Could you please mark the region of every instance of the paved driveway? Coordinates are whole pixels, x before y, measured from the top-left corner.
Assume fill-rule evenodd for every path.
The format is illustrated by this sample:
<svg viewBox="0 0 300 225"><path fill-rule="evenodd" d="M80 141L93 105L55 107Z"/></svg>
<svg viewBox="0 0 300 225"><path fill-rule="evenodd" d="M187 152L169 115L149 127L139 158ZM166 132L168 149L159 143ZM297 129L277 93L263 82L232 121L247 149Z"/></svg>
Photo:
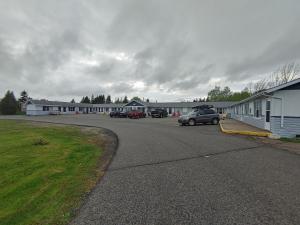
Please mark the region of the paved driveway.
<svg viewBox="0 0 300 225"><path fill-rule="evenodd" d="M73 224L135 224L139 225L150 224L244 224L272 224L285 225L300 224L300 156L281 150L272 148L241 137L231 136L220 133L218 126L179 127L174 119L143 119L139 120L115 119L97 115L77 115L75 116L60 116L30 117L29 119L75 124L99 126L111 129L119 136L120 145L116 155L107 172L100 183L89 197L75 220Z"/></svg>

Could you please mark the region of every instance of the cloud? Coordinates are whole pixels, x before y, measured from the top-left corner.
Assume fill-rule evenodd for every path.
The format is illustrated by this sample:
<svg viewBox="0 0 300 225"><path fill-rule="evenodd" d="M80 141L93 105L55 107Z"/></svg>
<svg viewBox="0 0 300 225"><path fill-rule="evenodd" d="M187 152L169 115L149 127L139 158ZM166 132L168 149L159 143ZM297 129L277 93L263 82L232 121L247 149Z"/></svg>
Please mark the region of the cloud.
<svg viewBox="0 0 300 225"><path fill-rule="evenodd" d="M299 25L300 15L298 11L300 4L297 0L277 1L243 1L232 0L220 2L199 0L178 1L172 0L160 1L120 0L114 1L104 0L98 1L94 0L86 1L73 0L59 1L46 0L42 2L34 0L27 1L13 0L0 2L0 94L9 89L19 92L25 88L31 96L54 98L60 100L68 100L73 97L79 99L84 95L98 94L102 92L117 97L137 95L148 98L169 101L204 96L217 80L219 85L234 85L234 89L243 89L245 83L273 70L281 64L292 61L299 61L300 32Z"/></svg>
<svg viewBox="0 0 300 225"><path fill-rule="evenodd" d="M255 56L245 58L240 61L231 64L228 68L227 73L234 76L239 79L242 79L249 74L253 76L253 75L258 74L267 73L278 68L281 64L285 64L291 62L299 62L300 58L300 32L295 32L295 30L291 30L281 36L282 37L274 41L257 55Z"/></svg>

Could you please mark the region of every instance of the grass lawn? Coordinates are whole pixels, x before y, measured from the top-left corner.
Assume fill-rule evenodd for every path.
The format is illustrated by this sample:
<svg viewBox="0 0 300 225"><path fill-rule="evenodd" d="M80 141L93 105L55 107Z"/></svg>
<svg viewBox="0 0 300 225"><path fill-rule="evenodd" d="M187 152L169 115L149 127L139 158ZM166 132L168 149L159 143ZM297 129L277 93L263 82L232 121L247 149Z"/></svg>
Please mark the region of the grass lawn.
<svg viewBox="0 0 300 225"><path fill-rule="evenodd" d="M101 147L94 141L100 134L84 133L79 127L58 126L16 121L0 120L0 225L29 224L66 224L74 214L74 210L79 207L82 199L85 195L96 183L100 176L99 167L99 159L102 153Z"/></svg>
<svg viewBox="0 0 300 225"><path fill-rule="evenodd" d="M298 143L300 143L300 138L281 138L280 140L287 142Z"/></svg>

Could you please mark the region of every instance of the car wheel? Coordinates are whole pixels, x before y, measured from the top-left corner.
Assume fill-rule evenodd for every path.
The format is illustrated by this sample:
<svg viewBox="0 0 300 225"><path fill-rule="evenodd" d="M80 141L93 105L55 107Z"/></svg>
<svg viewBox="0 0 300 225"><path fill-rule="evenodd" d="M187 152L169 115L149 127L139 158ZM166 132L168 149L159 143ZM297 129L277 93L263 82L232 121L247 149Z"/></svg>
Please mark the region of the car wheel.
<svg viewBox="0 0 300 225"><path fill-rule="evenodd" d="M195 120L194 119L190 119L188 122L190 126L195 126L196 124Z"/></svg>
<svg viewBox="0 0 300 225"><path fill-rule="evenodd" d="M216 118L214 118L213 120L212 118L212 123L213 125L217 125L219 122L220 121Z"/></svg>

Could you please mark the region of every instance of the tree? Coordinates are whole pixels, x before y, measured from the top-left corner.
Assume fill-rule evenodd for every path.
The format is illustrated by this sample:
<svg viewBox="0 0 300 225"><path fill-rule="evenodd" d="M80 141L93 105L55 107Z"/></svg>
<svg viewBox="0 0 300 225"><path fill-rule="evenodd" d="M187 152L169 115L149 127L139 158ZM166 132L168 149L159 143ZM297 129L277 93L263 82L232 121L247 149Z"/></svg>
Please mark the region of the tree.
<svg viewBox="0 0 300 225"><path fill-rule="evenodd" d="M128 103L129 102L127 96L125 96L123 102L124 103Z"/></svg>
<svg viewBox="0 0 300 225"><path fill-rule="evenodd" d="M100 95L100 103L98 104L104 104L105 102L105 95Z"/></svg>
<svg viewBox="0 0 300 225"><path fill-rule="evenodd" d="M12 91L7 91L4 98L1 100L0 105L0 112L5 115L12 115L16 114L16 113L18 109L18 103Z"/></svg>
<svg viewBox="0 0 300 225"><path fill-rule="evenodd" d="M89 98L90 97L86 96L82 98L81 103L91 103Z"/></svg>
<svg viewBox="0 0 300 225"><path fill-rule="evenodd" d="M122 99L118 98L115 100L116 105L117 104L118 104L122 103Z"/></svg>
<svg viewBox="0 0 300 225"><path fill-rule="evenodd" d="M232 93L229 87L225 86L223 90L219 86L215 86L215 88L208 92L208 96L211 102L212 101L226 101L232 94Z"/></svg>
<svg viewBox="0 0 300 225"><path fill-rule="evenodd" d="M271 75L269 80L268 85L269 88L283 84L293 80L299 75L300 69L299 65L294 62L290 63L288 63L280 67L274 72Z"/></svg>
<svg viewBox="0 0 300 225"><path fill-rule="evenodd" d="M292 63L288 63L282 66L281 66L268 77L260 80L254 84L254 93L256 93L264 90L270 88L283 84L284 84L297 78L300 72L300 65L293 62Z"/></svg>
<svg viewBox="0 0 300 225"><path fill-rule="evenodd" d="M112 103L111 98L111 96L109 94L106 99L105 103L108 104Z"/></svg>
<svg viewBox="0 0 300 225"><path fill-rule="evenodd" d="M76 103L74 99L73 100L72 98L71 103Z"/></svg>
<svg viewBox="0 0 300 225"><path fill-rule="evenodd" d="M142 101L141 98L140 98L137 96L134 97L130 100L133 101L140 101L141 102Z"/></svg>
<svg viewBox="0 0 300 225"><path fill-rule="evenodd" d="M211 101L218 101L219 98L221 94L221 88L218 86L214 86L216 87L208 92L208 97L210 100Z"/></svg>
<svg viewBox="0 0 300 225"><path fill-rule="evenodd" d="M146 101L148 103L151 101L147 98Z"/></svg>
<svg viewBox="0 0 300 225"><path fill-rule="evenodd" d="M205 98L202 100L200 97L199 101L235 101L240 101L251 96L251 93L250 93L248 88L245 88L243 91L239 92L231 92L230 88L228 87L224 87L224 89L221 89L221 87L217 86L215 88L208 92L208 96L206 100L205 99Z"/></svg>
<svg viewBox="0 0 300 225"><path fill-rule="evenodd" d="M268 88L268 82L266 78L260 80L254 84L254 93L260 92Z"/></svg>
<svg viewBox="0 0 300 225"><path fill-rule="evenodd" d="M20 98L18 100L19 102L24 104L25 103L26 103L29 97L28 96L27 92L24 90L23 90L20 95Z"/></svg>
<svg viewBox="0 0 300 225"><path fill-rule="evenodd" d="M95 99L93 93L90 100L92 104L95 104Z"/></svg>

